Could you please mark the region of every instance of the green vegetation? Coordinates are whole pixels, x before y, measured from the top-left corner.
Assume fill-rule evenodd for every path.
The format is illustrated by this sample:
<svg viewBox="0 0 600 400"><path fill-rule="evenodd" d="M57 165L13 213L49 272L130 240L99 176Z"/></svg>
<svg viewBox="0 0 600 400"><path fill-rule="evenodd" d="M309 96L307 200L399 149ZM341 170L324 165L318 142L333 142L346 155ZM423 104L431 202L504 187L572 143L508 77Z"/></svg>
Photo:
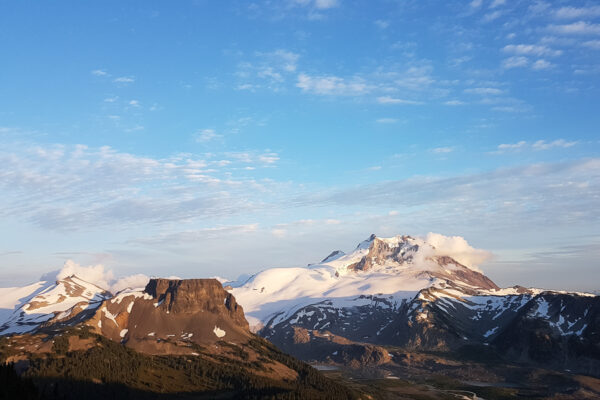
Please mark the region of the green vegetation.
<svg viewBox="0 0 600 400"><path fill-rule="evenodd" d="M346 399L359 398L354 392L327 378L308 365L281 352L265 340L258 338L252 340L247 346L259 354L258 360L250 362L247 350L222 341L219 345L226 346L235 359L203 353L198 356L183 356L177 355L153 356L142 354L100 336L77 330L69 330L55 337L52 349L55 355L30 354L29 367L20 379L11 367L5 366L6 370L13 373L5 379L14 383L0 386L0 398L38 398L24 396L10 397L8 393L15 393L13 387L23 386L35 394L32 382L37 388L41 399L84 399L88 400L103 399L229 398L242 399ZM256 371L273 372L271 360L275 360L296 371L299 377L292 381L273 379L255 374ZM95 344L86 351L68 351L68 338L72 335L94 337Z"/></svg>
<svg viewBox="0 0 600 400"><path fill-rule="evenodd" d="M466 384L458 380L442 375L433 375L425 382L439 389L458 391L463 391L476 392L477 395L489 400L500 400L517 398L517 389L489 386L474 386Z"/></svg>
<svg viewBox="0 0 600 400"><path fill-rule="evenodd" d="M37 389L31 380L19 377L14 368L12 363L8 364L0 364L0 400L12 400L16 399L23 400L31 400L38 399Z"/></svg>
<svg viewBox="0 0 600 400"><path fill-rule="evenodd" d="M52 348L53 351L58 354L65 354L68 352L69 348L69 341L67 336L63 335L56 335L53 340L54 342Z"/></svg>

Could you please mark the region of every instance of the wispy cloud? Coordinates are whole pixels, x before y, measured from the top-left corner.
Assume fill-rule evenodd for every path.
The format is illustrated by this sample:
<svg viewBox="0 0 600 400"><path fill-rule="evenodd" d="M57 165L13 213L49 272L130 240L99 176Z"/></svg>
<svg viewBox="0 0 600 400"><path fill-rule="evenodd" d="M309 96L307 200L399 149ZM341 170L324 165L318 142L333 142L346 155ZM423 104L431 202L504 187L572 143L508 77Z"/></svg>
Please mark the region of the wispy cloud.
<svg viewBox="0 0 600 400"><path fill-rule="evenodd" d="M363 95L369 92L372 88L362 79L357 77L350 80L335 76L312 76L302 73L298 77L296 85L299 88L304 92L322 95L335 95L348 96Z"/></svg>
<svg viewBox="0 0 600 400"><path fill-rule="evenodd" d="M91 74L97 76L107 76L108 74L105 70L97 69L91 71Z"/></svg>
<svg viewBox="0 0 600 400"><path fill-rule="evenodd" d="M228 236L244 234L258 231L260 225L257 222L252 224L238 225L227 225L211 227L157 235L144 237L132 240L128 242L129 244L145 246L160 246L164 248L177 248L186 247L192 244L196 244L206 240L221 238Z"/></svg>
<svg viewBox="0 0 600 400"><path fill-rule="evenodd" d="M435 154L446 154L450 153L454 151L454 147L439 147L431 149L431 152Z"/></svg>
<svg viewBox="0 0 600 400"><path fill-rule="evenodd" d="M500 151L513 150L519 150L523 148L527 145L527 141L520 141L516 143L502 144L498 145L498 150Z"/></svg>
<svg viewBox="0 0 600 400"><path fill-rule="evenodd" d="M210 218L231 215L260 206L267 187L276 186L275 182L262 182L246 176L241 176L236 172L247 166L255 168L274 166L279 159L278 154L271 152L256 152L208 154L201 158L179 155L163 159L138 156L117 151L109 147L91 148L82 145L72 146L59 145L49 146L12 144L4 147L0 153L0 162L4 166L0 173L0 187L5 194L0 202L2 209L0 216L18 215L36 225L52 230L75 229L86 229L118 223L121 227L134 224L161 224L168 221Z"/></svg>
<svg viewBox="0 0 600 400"><path fill-rule="evenodd" d="M423 102L419 101L404 99L391 97L389 96L381 96L377 98L377 102L381 104L392 104L413 105L420 105L424 104Z"/></svg>
<svg viewBox="0 0 600 400"><path fill-rule="evenodd" d="M562 7L556 10L554 14L556 18L565 19L592 18L600 16L600 6L582 7L581 8L568 6L566 7Z"/></svg>
<svg viewBox="0 0 600 400"><path fill-rule="evenodd" d="M479 8L483 4L483 0L472 0L469 4L469 5L472 9L476 9Z"/></svg>
<svg viewBox="0 0 600 400"><path fill-rule="evenodd" d="M474 88L468 88L464 90L465 93L481 95L499 95L504 93L504 90L496 88L490 87L478 87Z"/></svg>
<svg viewBox="0 0 600 400"><path fill-rule="evenodd" d="M124 84L131 83L135 82L135 78L131 76L121 76L123 77L118 77L113 80L113 82L118 83Z"/></svg>
<svg viewBox="0 0 600 400"><path fill-rule="evenodd" d="M446 178L419 176L404 180L362 185L358 187L311 195L297 201L342 206L367 205L372 208L391 207L404 210L404 216L410 216L410 220L434 221L437 226L448 224L455 227L457 219L466 226L471 223L490 223L497 227L503 225L503 229L518 229L523 227L519 221L528 221L528 225L537 227L548 226L548 215L552 215L552 228L565 224L587 224L600 218L600 210L596 205L600 190L600 158L561 163L534 164ZM570 190L566 191L559 183L568 184Z"/></svg>
<svg viewBox="0 0 600 400"><path fill-rule="evenodd" d="M503 106L497 106L491 107L492 111L511 113L523 113L531 111L531 107L527 105L505 105Z"/></svg>
<svg viewBox="0 0 600 400"><path fill-rule="evenodd" d="M274 164L280 159L277 153L274 153L270 152L272 153L267 153L259 155L258 158L259 162L263 163L264 164L270 165Z"/></svg>
<svg viewBox="0 0 600 400"><path fill-rule="evenodd" d="M600 40L589 40L591 41L586 41L582 43L583 46L594 49L600 49Z"/></svg>
<svg viewBox="0 0 600 400"><path fill-rule="evenodd" d="M376 20L375 23L376 26L381 29L385 29L389 27L390 24L389 21L383 20Z"/></svg>
<svg viewBox="0 0 600 400"><path fill-rule="evenodd" d="M491 4L490 3L490 8L495 8L504 5L506 2L506 0L493 0Z"/></svg>
<svg viewBox="0 0 600 400"><path fill-rule="evenodd" d="M553 64L543 59L539 59L534 62L531 67L534 70L543 70L548 69L553 67Z"/></svg>
<svg viewBox="0 0 600 400"><path fill-rule="evenodd" d="M501 17L504 13L504 11L499 10L495 10L484 15L482 21L485 22L490 22L495 20Z"/></svg>
<svg viewBox="0 0 600 400"><path fill-rule="evenodd" d="M578 21L570 24L554 25L549 25L548 28L549 31L559 34L572 35L596 35L600 34L600 24L595 24L584 21Z"/></svg>
<svg viewBox="0 0 600 400"><path fill-rule="evenodd" d="M508 69L522 67L526 67L529 65L529 61L527 57L519 56L514 56L503 60L502 65L503 68Z"/></svg>
<svg viewBox="0 0 600 400"><path fill-rule="evenodd" d="M399 121L395 118L378 118L380 119L376 119L376 122L380 124L393 124Z"/></svg>
<svg viewBox="0 0 600 400"><path fill-rule="evenodd" d="M507 53L510 53L518 55L535 56L548 56L553 57L558 56L562 54L562 50L555 50L543 45L524 44L520 44L516 45L510 44L512 45L506 45L502 50Z"/></svg>
<svg viewBox="0 0 600 400"><path fill-rule="evenodd" d="M563 139L560 139L549 142L543 140L539 140L535 142L532 146L534 150L548 150L554 148L568 148L573 146L577 144L577 141L568 141Z"/></svg>
<svg viewBox="0 0 600 400"><path fill-rule="evenodd" d="M466 104L464 101L458 100L454 99L456 100L449 100L444 102L445 105L450 106L458 106Z"/></svg>
<svg viewBox="0 0 600 400"><path fill-rule="evenodd" d="M291 51L283 49L279 49L269 52L255 52L251 58L238 64L236 75L241 81L236 87L240 90L256 90L262 88L267 88L274 91L279 91L283 89L286 80L293 77L298 65L300 55Z"/></svg>
<svg viewBox="0 0 600 400"><path fill-rule="evenodd" d="M522 56L514 56L503 60L502 65L503 69L522 68L530 68L535 71L547 70L553 67L555 65L544 59L539 59L532 62L529 58Z"/></svg>
<svg viewBox="0 0 600 400"><path fill-rule="evenodd" d="M520 141L515 143L511 143L501 144L497 146L497 153L501 153L518 151L527 150L534 150L538 151L543 150L548 150L556 148L569 148L574 146L579 143L576 141L569 141L562 139L558 139L553 141L540 140L530 143L526 141Z"/></svg>
<svg viewBox="0 0 600 400"><path fill-rule="evenodd" d="M222 138L223 136L216 133L217 132L213 129L202 129L195 133L195 140L198 142L203 143L211 141L217 139Z"/></svg>
<svg viewBox="0 0 600 400"><path fill-rule="evenodd" d="M314 6L318 9L327 9L334 8L339 6L339 1L337 0L314 0Z"/></svg>

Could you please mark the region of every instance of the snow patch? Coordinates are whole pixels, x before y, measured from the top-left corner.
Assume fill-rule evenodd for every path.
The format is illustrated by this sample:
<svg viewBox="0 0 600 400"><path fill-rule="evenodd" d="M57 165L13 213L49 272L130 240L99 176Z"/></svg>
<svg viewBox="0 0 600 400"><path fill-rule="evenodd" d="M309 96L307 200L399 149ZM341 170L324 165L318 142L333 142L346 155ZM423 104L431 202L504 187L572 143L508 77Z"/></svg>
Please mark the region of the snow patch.
<svg viewBox="0 0 600 400"><path fill-rule="evenodd" d="M114 322L114 323L118 328L119 326L116 320L116 316L119 314L115 315L111 314L106 307L103 307L101 310L107 318Z"/></svg>
<svg viewBox="0 0 600 400"><path fill-rule="evenodd" d="M225 336L226 335L226 331L223 330L216 326L215 326L213 330L214 334L219 338L221 338Z"/></svg>
<svg viewBox="0 0 600 400"><path fill-rule="evenodd" d="M484 337L488 338L489 337L494 334L495 334L499 327L495 327L487 331L484 335Z"/></svg>

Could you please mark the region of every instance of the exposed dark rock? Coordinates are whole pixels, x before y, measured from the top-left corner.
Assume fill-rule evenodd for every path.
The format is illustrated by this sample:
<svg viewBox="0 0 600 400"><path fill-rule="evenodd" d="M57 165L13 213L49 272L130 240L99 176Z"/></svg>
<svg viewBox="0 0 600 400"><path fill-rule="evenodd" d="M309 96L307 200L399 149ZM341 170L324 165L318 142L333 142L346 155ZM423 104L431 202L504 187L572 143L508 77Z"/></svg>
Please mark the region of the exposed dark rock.
<svg viewBox="0 0 600 400"><path fill-rule="evenodd" d="M143 297L139 293L122 294L110 300L105 301L93 318L86 322L98 332L137 350L149 353L192 353L192 344L207 345L223 340L234 343L242 343L248 340L251 334L241 306L236 301L233 295L224 290L221 284L216 279L189 279L185 280L153 279L147 284Z"/></svg>

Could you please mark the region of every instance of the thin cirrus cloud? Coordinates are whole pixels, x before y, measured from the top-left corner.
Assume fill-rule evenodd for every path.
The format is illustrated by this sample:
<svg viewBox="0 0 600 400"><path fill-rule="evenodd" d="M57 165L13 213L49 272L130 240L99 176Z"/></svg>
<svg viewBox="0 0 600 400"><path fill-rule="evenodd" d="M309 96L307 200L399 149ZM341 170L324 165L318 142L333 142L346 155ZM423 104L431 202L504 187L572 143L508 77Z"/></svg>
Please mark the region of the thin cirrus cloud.
<svg viewBox="0 0 600 400"><path fill-rule="evenodd" d="M522 68L529 67L535 71L545 70L553 67L553 64L548 61L544 59L539 59L531 63L527 57L521 56L514 56L503 60L502 65L503 69Z"/></svg>
<svg viewBox="0 0 600 400"><path fill-rule="evenodd" d="M339 1L337 0L314 0L314 6L318 9L327 9L334 8L339 6Z"/></svg>
<svg viewBox="0 0 600 400"><path fill-rule="evenodd" d="M553 64L543 59L538 59L540 60L536 60L531 66L532 69L535 70L545 70L553 67Z"/></svg>
<svg viewBox="0 0 600 400"><path fill-rule="evenodd" d="M547 29L551 32L559 34L570 35L600 35L600 24L589 23L585 21L578 21L568 24L555 24L549 25Z"/></svg>
<svg viewBox="0 0 600 400"><path fill-rule="evenodd" d="M292 0L292 4L299 6L311 7L320 10L325 10L333 8L340 6L340 0Z"/></svg>
<svg viewBox="0 0 600 400"><path fill-rule="evenodd" d="M527 57L519 56L513 56L503 60L502 64L503 68L508 69L522 67L527 67L529 64L529 60Z"/></svg>
<svg viewBox="0 0 600 400"><path fill-rule="evenodd" d="M537 56L550 56L552 57L559 56L563 53L562 50L555 50L543 45L522 44L514 45L513 44L504 46L503 52L508 53L520 55Z"/></svg>
<svg viewBox="0 0 600 400"><path fill-rule="evenodd" d="M276 91L282 90L286 81L295 75L300 55L291 51L283 49L278 49L268 52L255 52L247 59L238 63L235 74L239 81L236 87L240 90L253 90L261 88L267 88Z"/></svg>
<svg viewBox="0 0 600 400"><path fill-rule="evenodd" d="M579 142L575 141L568 141L563 139L560 139L549 142L542 140L538 140L532 144L533 149L538 150L548 150L554 148L568 148L574 146Z"/></svg>
<svg viewBox="0 0 600 400"><path fill-rule="evenodd" d="M0 173L0 186L5 193L1 201L2 209L0 216L18 215L35 225L48 229L84 229L115 224L124 225L151 223L159 224L177 220L210 218L237 214L252 209L261 207L263 197L277 185L273 182L257 180L246 176L237 176L235 172L246 167L259 168L274 167L279 159L277 152L242 152L234 154L210 154L203 158L192 158L188 156L175 156L165 159L150 158L117 151L109 147L91 148L82 145L72 146L59 145L47 146L32 145L28 146L14 145L0 151L0 161L5 167Z"/></svg>
<svg viewBox="0 0 600 400"><path fill-rule="evenodd" d="M219 134L213 129L203 129L196 132L195 137L196 142L203 143L209 142L218 139L220 139L224 136Z"/></svg>
<svg viewBox="0 0 600 400"><path fill-rule="evenodd" d="M500 6L505 5L506 1L507 0L493 0L489 7L491 8L495 8Z"/></svg>
<svg viewBox="0 0 600 400"><path fill-rule="evenodd" d="M135 82L135 77L129 76L121 76L123 77L118 77L113 80L113 82L117 83L126 84Z"/></svg>
<svg viewBox="0 0 600 400"><path fill-rule="evenodd" d="M476 87L474 88L468 88L464 90L464 92L469 94L484 95L499 95L504 93L504 90L496 88L490 87Z"/></svg>
<svg viewBox="0 0 600 400"><path fill-rule="evenodd" d="M381 124L395 124L399 120L395 118L378 118L380 119L376 119L376 123Z"/></svg>
<svg viewBox="0 0 600 400"><path fill-rule="evenodd" d="M525 141L521 141L514 143L507 143L501 144L497 146L497 153L502 153L512 151L520 151L528 149L539 151L542 150L549 150L557 148L564 148L562 149L573 147L579 143L576 141L569 141L562 139L558 139L552 141L540 140L530 143Z"/></svg>
<svg viewBox="0 0 600 400"><path fill-rule="evenodd" d="M444 102L444 104L448 106L458 106L467 104L463 101L459 100L449 100Z"/></svg>
<svg viewBox="0 0 600 400"><path fill-rule="evenodd" d="M586 41L582 43L583 46L594 49L600 49L600 40L589 40L591 41Z"/></svg>
<svg viewBox="0 0 600 400"><path fill-rule="evenodd" d="M561 19L591 18L600 16L600 6L582 7L568 7L562 7L555 11L554 14L555 17Z"/></svg>
<svg viewBox="0 0 600 400"><path fill-rule="evenodd" d="M553 215L552 226L575 224L585 224L600 218L600 211L596 205L597 197L600 193L600 158L560 163L544 163L497 169L483 173L460 175L446 178L418 176L403 180L363 185L348 189L341 189L309 195L296 201L308 204L327 204L347 207L363 205L375 208L388 207L403 209L406 216L405 222L418 221L422 224L448 225L458 229L456 221L461 221L458 225L466 227L472 224L488 223L503 231L523 228L519 221L527 220L531 226L545 226L549 224L548 215ZM565 192L565 184L570 190Z"/></svg>
<svg viewBox="0 0 600 400"><path fill-rule="evenodd" d="M101 69L91 70L91 74L97 76L106 76L109 74L104 70Z"/></svg>
<svg viewBox="0 0 600 400"><path fill-rule="evenodd" d="M296 86L304 92L321 95L335 95L348 96L363 95L372 90L372 87L361 78L357 77L350 80L335 76L312 76L302 73L298 75Z"/></svg>
<svg viewBox="0 0 600 400"><path fill-rule="evenodd" d="M439 147L431 149L431 152L435 154L447 154L452 152L455 150L454 147Z"/></svg>
<svg viewBox="0 0 600 400"><path fill-rule="evenodd" d="M392 97L390 96L381 96L377 98L377 102L381 104L389 104L410 105L420 105L424 104L423 102L414 100L405 99Z"/></svg>
<svg viewBox="0 0 600 400"><path fill-rule="evenodd" d="M473 9L479 8L483 4L483 0L472 0L469 4L469 6Z"/></svg>

